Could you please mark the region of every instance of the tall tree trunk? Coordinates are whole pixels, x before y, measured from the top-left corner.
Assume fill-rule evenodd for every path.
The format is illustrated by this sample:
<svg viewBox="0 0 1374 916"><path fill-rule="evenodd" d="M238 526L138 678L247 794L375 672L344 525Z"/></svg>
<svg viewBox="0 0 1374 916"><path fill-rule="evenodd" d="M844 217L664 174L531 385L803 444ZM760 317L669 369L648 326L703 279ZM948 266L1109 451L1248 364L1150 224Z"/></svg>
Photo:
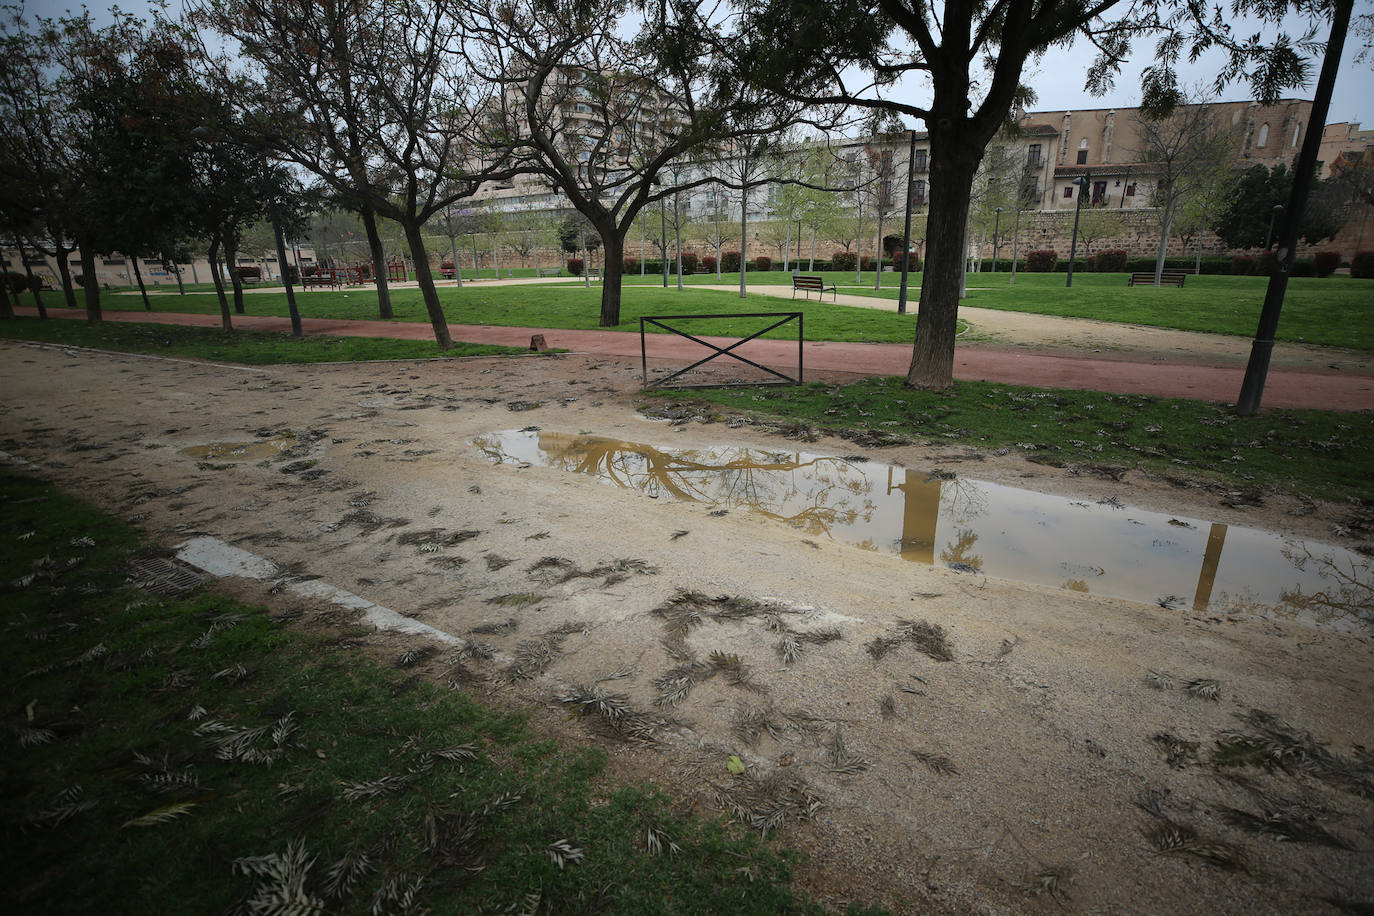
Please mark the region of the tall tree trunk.
<svg viewBox="0 0 1374 916"><path fill-rule="evenodd" d="M0 288L0 318L11 319L16 317L13 302L11 298L12 289L8 272L7 271L3 276ZM17 301L18 292L14 290L14 296Z"/></svg>
<svg viewBox="0 0 1374 916"><path fill-rule="evenodd" d="M24 268L30 291L33 296L40 320L46 320L48 316L40 291L40 284L35 276L26 256L21 242L16 241L16 246L19 252L19 256Z"/></svg>
<svg viewBox="0 0 1374 916"><path fill-rule="evenodd" d="M462 288L461 268L456 251L456 237L451 232L449 235L452 265L456 287Z"/></svg>
<svg viewBox="0 0 1374 916"><path fill-rule="evenodd" d="M926 230L927 248L919 301L912 360L906 378L906 385L913 388L942 389L951 386L960 292L964 281L966 253L966 232L971 186L982 154L976 137L968 140L957 136L957 127L931 130L932 145L930 161L931 185L941 191L931 195Z"/></svg>
<svg viewBox="0 0 1374 916"><path fill-rule="evenodd" d="M1173 216L1173 201L1171 196L1166 202L1161 217L1161 235L1157 253L1154 282L1155 288L1160 286L1167 250L1167 241L1170 233Z"/></svg>
<svg viewBox="0 0 1374 916"><path fill-rule="evenodd" d="M747 298L747 268L746 264L747 250L747 224L748 198L749 192L747 180L741 183L741 241L739 259L739 294L741 298Z"/></svg>
<svg viewBox="0 0 1374 916"><path fill-rule="evenodd" d="M537 280L540 276L540 264L539 255L540 247L538 238L536 235L533 239L532 250L535 274ZM457 264L455 256L455 272Z"/></svg>
<svg viewBox="0 0 1374 916"><path fill-rule="evenodd" d="M72 251L58 245L56 252L56 260L67 308L74 309L78 308L74 282L70 268L69 256Z"/></svg>
<svg viewBox="0 0 1374 916"><path fill-rule="evenodd" d="M674 224L676 269L677 277L677 288L680 292L683 288L682 271L681 232L680 226L681 220L679 206L679 197L676 193L674 196L674 214L675 220Z"/></svg>
<svg viewBox="0 0 1374 916"><path fill-rule="evenodd" d="M620 324L624 251L624 238L613 221L609 218L605 224L594 224L602 240L605 260L603 271L603 284L599 327L614 327Z"/></svg>
<svg viewBox="0 0 1374 916"><path fill-rule="evenodd" d="M477 238L475 232L471 234L474 265L474 279L480 279L480 273ZM585 262L584 267L585 270Z"/></svg>
<svg viewBox="0 0 1374 916"><path fill-rule="evenodd" d="M137 256L131 257L133 271L146 311L152 311L151 304L141 272L139 265Z"/></svg>
<svg viewBox="0 0 1374 916"><path fill-rule="evenodd" d="M233 300L234 312L238 314L245 314L245 304L244 291L237 264L238 260L236 245L226 240L224 244L225 261L233 293Z"/></svg>
<svg viewBox="0 0 1374 916"><path fill-rule="evenodd" d="M218 237L213 237L208 252L210 270L218 301L220 305L222 329L226 332L232 332L232 317L229 301L226 295L224 285L222 273L219 263L219 254L222 243Z"/></svg>
<svg viewBox="0 0 1374 916"><path fill-rule="evenodd" d="M883 212L880 207L877 215L876 244L876 255L877 261L875 269L875 290L881 289L882 265L882 259L884 254L882 241L883 217Z"/></svg>
<svg viewBox="0 0 1374 916"><path fill-rule="evenodd" d="M785 273L790 272L791 242L791 220L789 219L786 224L786 237L783 260L784 260L783 269Z"/></svg>
<svg viewBox="0 0 1374 916"><path fill-rule="evenodd" d="M439 301L421 231L421 225L412 219L402 223L415 267L417 281L434 331L436 341L440 349L446 350L452 347L452 340L442 308Z"/></svg>
<svg viewBox="0 0 1374 916"><path fill-rule="evenodd" d="M90 238L84 238L79 245L84 282L85 304L88 322L98 322L103 320L100 299L100 288L96 272L94 244Z"/></svg>
<svg viewBox="0 0 1374 916"><path fill-rule="evenodd" d="M176 279L179 295L184 296L186 293L183 280L183 273L179 264L174 259L170 262L172 271ZM194 258L192 258L192 263L194 267Z"/></svg>
<svg viewBox="0 0 1374 916"><path fill-rule="evenodd" d="M814 273L814 267L817 238L817 230L814 226L811 237L810 255L808 265L808 273Z"/></svg>
<svg viewBox="0 0 1374 916"><path fill-rule="evenodd" d="M365 206L360 213L366 234L373 266L373 282L377 291L379 307L379 318L386 320L393 319L393 310L390 295L384 248L377 226L375 214L370 207Z"/></svg>

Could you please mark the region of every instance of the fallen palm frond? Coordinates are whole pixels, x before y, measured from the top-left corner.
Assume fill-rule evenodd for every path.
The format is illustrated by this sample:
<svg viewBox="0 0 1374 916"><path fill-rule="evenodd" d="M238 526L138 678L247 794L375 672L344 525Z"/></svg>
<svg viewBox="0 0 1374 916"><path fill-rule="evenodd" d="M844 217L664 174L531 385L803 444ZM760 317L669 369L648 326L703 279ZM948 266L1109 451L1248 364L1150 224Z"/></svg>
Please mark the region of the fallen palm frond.
<svg viewBox="0 0 1374 916"><path fill-rule="evenodd" d="M589 624L582 622L569 622L560 625L536 638L520 642L515 649L513 662L506 670L506 675L510 680L531 679L539 675L561 656L563 640L572 633L587 633L591 630Z"/></svg>
<svg viewBox="0 0 1374 916"><path fill-rule="evenodd" d="M938 661L953 661L953 652L943 627L924 621L913 621L898 619L896 627L870 641L865 647L872 658L878 660L885 656L889 651L902 645L909 644L924 654Z"/></svg>
<svg viewBox="0 0 1374 916"><path fill-rule="evenodd" d="M1184 687L1185 692L1194 697L1215 702L1219 700L1220 692L1220 682L1213 679L1195 679L1188 682Z"/></svg>
<svg viewBox="0 0 1374 916"><path fill-rule="evenodd" d="M96 807L97 801L83 798L84 790L79 784L72 784L55 795L48 808L24 818L24 825L53 829L82 813Z"/></svg>
<svg viewBox="0 0 1374 916"><path fill-rule="evenodd" d="M672 839L666 829L656 821L646 818L642 822L644 833L646 850L650 856L656 856L661 854L666 850L670 856L675 856L682 850Z"/></svg>
<svg viewBox="0 0 1374 916"><path fill-rule="evenodd" d="M1148 685L1159 690L1169 690L1173 688L1175 683L1172 677L1165 673L1157 671L1154 669L1149 669L1145 676L1145 680Z"/></svg>
<svg viewBox="0 0 1374 916"><path fill-rule="evenodd" d="M880 714L883 719L889 719L895 716L897 712L895 698L890 693L883 696L878 702L879 710Z"/></svg>
<svg viewBox="0 0 1374 916"><path fill-rule="evenodd" d="M715 790L717 801L741 820L766 836L786 825L789 820L804 821L811 819L822 806L820 799L800 776L788 770L775 769L761 776L752 768L734 777L730 785Z"/></svg>
<svg viewBox="0 0 1374 916"><path fill-rule="evenodd" d="M48 744L57 739L57 733L51 729L26 727L15 727L16 740L20 748L30 748Z"/></svg>
<svg viewBox="0 0 1374 916"><path fill-rule="evenodd" d="M424 882L423 876L411 877L404 873L399 873L386 879L374 894L369 912L375 916L379 916L383 913L412 914L423 912L417 899Z"/></svg>
<svg viewBox="0 0 1374 916"><path fill-rule="evenodd" d="M128 820L121 825L120 829L125 829L131 827L149 827L159 825L186 815L197 806L199 802L181 802L157 808L142 816Z"/></svg>
<svg viewBox="0 0 1374 916"><path fill-rule="evenodd" d="M566 839L560 839L552 842L546 848L546 853L554 864L561 870L567 865L580 863L584 856L583 850L573 847Z"/></svg>
<svg viewBox="0 0 1374 916"><path fill-rule="evenodd" d="M342 794L343 798L348 801L355 801L365 798L372 798L394 793L406 788L410 781L410 776L392 774L363 782L349 783L343 783Z"/></svg>
<svg viewBox="0 0 1374 916"><path fill-rule="evenodd" d="M541 595L531 592L522 592L520 593L509 593L496 596L486 600L487 604L504 607L525 608L538 603L541 599Z"/></svg>
<svg viewBox="0 0 1374 916"><path fill-rule="evenodd" d="M1139 793L1134 804L1151 816L1167 822L1169 818L1165 811L1165 806L1171 793L1171 789L1146 789Z"/></svg>
<svg viewBox="0 0 1374 916"><path fill-rule="evenodd" d="M259 764L270 766L283 756L289 747L288 740L298 727L291 712L280 718L276 723L252 728L240 728L215 720L206 721L197 726L194 732L197 736L206 738L219 759Z"/></svg>
<svg viewBox="0 0 1374 916"><path fill-rule="evenodd" d="M692 662L670 670L653 681L654 687L660 691L653 702L655 706L675 706L681 703L696 684L714 675L715 670L699 662Z"/></svg>
<svg viewBox="0 0 1374 916"><path fill-rule="evenodd" d="M609 731L613 736L628 740L652 740L655 725L646 716L632 705L627 695L608 693L598 686L575 685L556 696L559 703L573 709L579 716L595 716Z"/></svg>
<svg viewBox="0 0 1374 916"><path fill-rule="evenodd" d="M1341 849L1354 849L1353 845L1346 840L1333 834L1313 819L1310 813L1295 805L1285 809L1263 810L1258 814L1236 808L1224 807L1220 809L1222 817L1227 823L1256 833L1274 836L1282 840L1312 844Z"/></svg>
<svg viewBox="0 0 1374 916"><path fill-rule="evenodd" d="M437 646L429 645L409 648L401 653L396 662L397 667L405 668L413 666L429 658L438 652Z"/></svg>
<svg viewBox="0 0 1374 916"><path fill-rule="evenodd" d="M1067 902L1070 898L1068 887L1072 882L1073 870L1065 865L1047 867L1038 872L1025 882L1021 886L1031 893L1037 895L1047 894L1058 902Z"/></svg>
<svg viewBox="0 0 1374 916"><path fill-rule="evenodd" d="M1238 848L1222 842L1203 838L1192 828L1165 819L1161 825L1147 835L1157 852L1168 854L1185 854L1201 860L1215 867L1230 871L1248 871L1242 851Z"/></svg>
<svg viewBox="0 0 1374 916"><path fill-rule="evenodd" d="M516 618L510 618L505 622L481 624L470 629L468 633L486 635L503 635L508 632L516 630L520 624Z"/></svg>
<svg viewBox="0 0 1374 916"><path fill-rule="evenodd" d="M1187 740L1168 732L1160 732L1153 736L1151 740L1163 749L1166 755L1166 762L1170 767L1181 768L1189 761L1196 761L1198 757L1199 743Z"/></svg>
<svg viewBox="0 0 1374 916"><path fill-rule="evenodd" d="M829 772L840 775L852 775L869 769L872 765L870 761L858 754L851 752L848 748L838 727L833 732L825 746L826 752L825 762L826 768Z"/></svg>
<svg viewBox="0 0 1374 916"><path fill-rule="evenodd" d="M512 560L496 554L487 554L485 560L488 571L498 571L513 562Z"/></svg>
<svg viewBox="0 0 1374 916"><path fill-rule="evenodd" d="M176 792L198 790L200 786L199 779L194 767L189 765L178 771L174 771L166 754L158 761L138 752L134 752L135 761L145 770L137 775L137 779L146 790L153 794L168 794Z"/></svg>
<svg viewBox="0 0 1374 916"><path fill-rule="evenodd" d="M1254 731L1223 733L1216 741L1211 760L1218 767L1256 766L1268 769L1281 769L1291 774L1304 773L1317 777L1366 799L1374 800L1374 785L1368 765L1359 759L1351 759L1334 754L1321 742L1308 733L1299 730L1263 710L1251 710L1239 716Z"/></svg>
<svg viewBox="0 0 1374 916"><path fill-rule="evenodd" d="M475 842L486 815L469 812L438 809L431 805L427 808L424 824L424 848L436 865L465 867L473 870L480 869L480 852Z"/></svg>
<svg viewBox="0 0 1374 916"><path fill-rule="evenodd" d="M324 902L306 889L310 871L316 859L307 852L303 840L292 840L284 852L260 856L235 859L232 864L234 872L257 879L253 890L240 906L240 911L251 914L268 913L310 914L324 911Z"/></svg>
<svg viewBox="0 0 1374 916"><path fill-rule="evenodd" d="M958 773L956 766L947 756L915 749L911 749L910 752L914 758L932 771L940 775L953 775Z"/></svg>
<svg viewBox="0 0 1374 916"><path fill-rule="evenodd" d="M360 880L375 869L376 865L366 851L353 847L344 856L327 867L324 873L323 891L327 899L340 900L350 895Z"/></svg>

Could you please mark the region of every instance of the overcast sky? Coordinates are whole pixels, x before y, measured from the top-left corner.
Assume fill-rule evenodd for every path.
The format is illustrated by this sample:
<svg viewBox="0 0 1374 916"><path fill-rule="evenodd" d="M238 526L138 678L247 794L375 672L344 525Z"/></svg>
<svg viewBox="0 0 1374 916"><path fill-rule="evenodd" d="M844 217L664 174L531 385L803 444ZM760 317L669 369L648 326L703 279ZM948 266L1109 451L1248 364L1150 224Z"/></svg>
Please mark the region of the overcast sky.
<svg viewBox="0 0 1374 916"><path fill-rule="evenodd" d="M1080 110L1092 108L1133 107L1139 103L1139 73L1153 58L1153 40L1147 38L1136 43L1134 57L1124 68L1114 90L1106 96L1094 97L1084 90L1086 74L1094 55L1092 45L1080 39L1069 50L1055 49L1040 64L1023 74L1023 80L1036 91L1038 98L1033 110ZM1327 122L1361 121L1366 129L1374 129L1374 59L1358 64L1354 59L1362 48L1362 43L1352 35L1347 41ZM1209 84L1219 70L1220 57L1209 56L1182 69L1182 84ZM75 5L69 0L32 0L24 4L29 12L53 17ZM1249 98L1248 84L1233 84L1219 97L1223 100L1243 100ZM1286 94L1291 97L1312 99L1320 61L1313 64L1310 86ZM930 97L914 82L901 93L911 101L924 104ZM120 5L125 11L145 16L149 4L144 0L125 0ZM1355 0L1354 15L1374 13L1374 0ZM99 0L92 0L92 11L99 19L107 5ZM181 6L177 0L169 4L174 12ZM1316 36L1325 41L1326 28ZM1300 31L1300 26L1294 24L1289 31Z"/></svg>

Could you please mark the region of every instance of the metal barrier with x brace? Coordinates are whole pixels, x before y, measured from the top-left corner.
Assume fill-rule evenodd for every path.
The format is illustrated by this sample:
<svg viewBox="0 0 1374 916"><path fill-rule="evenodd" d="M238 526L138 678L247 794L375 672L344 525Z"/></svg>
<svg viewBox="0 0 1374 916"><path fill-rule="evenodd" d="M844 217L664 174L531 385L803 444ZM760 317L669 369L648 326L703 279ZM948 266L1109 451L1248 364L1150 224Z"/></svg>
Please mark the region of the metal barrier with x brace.
<svg viewBox="0 0 1374 916"><path fill-rule="evenodd" d="M776 312L694 315L645 316L640 318L641 350L643 378L646 389L664 386L669 382L721 356L726 356L763 371L782 380L777 382L742 383L748 385L766 384L773 385L780 384L801 385L803 377L803 312ZM715 351L702 359L661 379L651 382L648 377L646 339L646 328L649 323ZM733 352L734 349L793 320L797 321L797 342L798 364L796 378L792 377ZM664 323L670 321L717 319L733 319L738 318L778 318L775 322L725 347L721 347ZM681 388L708 387L734 387L734 385L718 385L674 386Z"/></svg>

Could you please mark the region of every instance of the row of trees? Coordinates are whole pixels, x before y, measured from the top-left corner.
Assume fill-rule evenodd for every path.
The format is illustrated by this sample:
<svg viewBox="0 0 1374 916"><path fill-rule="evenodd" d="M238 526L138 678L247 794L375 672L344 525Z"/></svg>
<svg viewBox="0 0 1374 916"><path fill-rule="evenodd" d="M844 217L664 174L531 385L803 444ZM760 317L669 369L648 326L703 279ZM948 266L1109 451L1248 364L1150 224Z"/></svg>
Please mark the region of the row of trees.
<svg viewBox="0 0 1374 916"><path fill-rule="evenodd" d="M856 238L881 238L904 201L891 156L880 149L841 158L820 142L791 157L799 129L833 130L854 111L869 116L868 133L897 132L901 115L923 122L930 138L928 252L910 384L940 387L951 381L955 322L970 209L995 195L977 186L985 152L1015 106L1031 99L1018 80L1025 62L1078 35L1096 43L1103 54L1090 80L1103 89L1124 57L1131 37L1151 32L1166 36L1145 82L1147 108L1164 111L1179 101L1170 68L1182 52L1220 46L1228 52L1232 76L1246 73L1266 101L1307 75L1300 43L1236 41L1223 17L1184 0L1124 4L1117 0L1009 0L928 4L899 0L781 0L729 7L705 0L513 0L493 5L461 0L191 0L181 21L141 22L114 11L112 24L99 28L88 14L31 22L13 13L0 53L0 152L6 176L0 195L4 224L65 262L74 247L88 266L101 251L157 255L199 238L232 264L244 230L272 211L280 218L325 205L358 214L376 262L384 260L376 219L397 223L409 248L437 341L451 344L425 247L425 226L450 217L484 183L534 179L570 203L600 241L607 266L599 316L606 327L620 323L620 268L628 239L646 216L680 215L682 196L709 189L736 195L740 244L749 239L751 203L771 184L784 227L807 231L808 189L844 187L855 193ZM905 74L922 75L930 82L930 104L899 102L891 87ZM1238 7L1275 20L1288 4L1271 0L1238 0ZM85 283L87 314L99 319L99 287ZM377 272L379 312L391 315L385 277ZM1320 19L1324 0L1302 0L1301 9Z"/></svg>

